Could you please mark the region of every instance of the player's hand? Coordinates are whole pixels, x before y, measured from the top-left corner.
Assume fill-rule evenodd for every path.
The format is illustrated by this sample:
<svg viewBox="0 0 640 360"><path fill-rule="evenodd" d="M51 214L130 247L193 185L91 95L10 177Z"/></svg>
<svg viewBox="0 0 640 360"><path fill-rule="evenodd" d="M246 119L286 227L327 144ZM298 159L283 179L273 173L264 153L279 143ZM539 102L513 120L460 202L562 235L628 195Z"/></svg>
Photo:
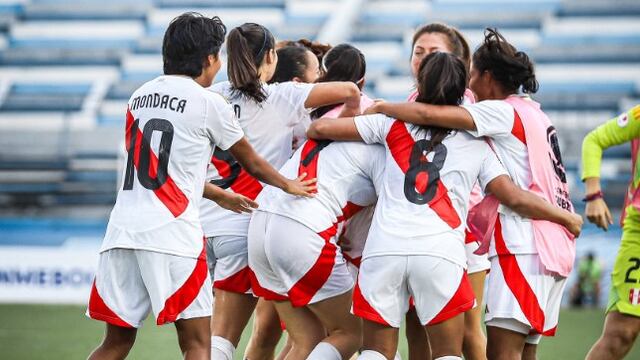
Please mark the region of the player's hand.
<svg viewBox="0 0 640 360"><path fill-rule="evenodd" d="M376 99L373 104L366 109L363 113L363 115L368 115L380 113L379 109L379 105L383 104L385 101L380 99Z"/></svg>
<svg viewBox="0 0 640 360"><path fill-rule="evenodd" d="M587 202L585 211L585 215L590 222L596 224L600 228L607 231L609 226L613 224L613 218L609 209L604 199L596 199L591 201Z"/></svg>
<svg viewBox="0 0 640 360"><path fill-rule="evenodd" d="M566 225L565 226L575 237L579 237L580 234L582 229L583 223L583 217L578 214L570 214L569 219Z"/></svg>
<svg viewBox="0 0 640 360"><path fill-rule="evenodd" d="M251 213L253 209L258 208L258 203L240 194L233 193L228 191L225 191L226 194L215 201L220 206L235 213Z"/></svg>
<svg viewBox="0 0 640 360"><path fill-rule="evenodd" d="M292 180L288 180L286 187L282 190L292 195L307 197L314 197L314 193L317 192L317 188L316 184L317 180L316 178L305 180L307 173L303 173L297 178Z"/></svg>

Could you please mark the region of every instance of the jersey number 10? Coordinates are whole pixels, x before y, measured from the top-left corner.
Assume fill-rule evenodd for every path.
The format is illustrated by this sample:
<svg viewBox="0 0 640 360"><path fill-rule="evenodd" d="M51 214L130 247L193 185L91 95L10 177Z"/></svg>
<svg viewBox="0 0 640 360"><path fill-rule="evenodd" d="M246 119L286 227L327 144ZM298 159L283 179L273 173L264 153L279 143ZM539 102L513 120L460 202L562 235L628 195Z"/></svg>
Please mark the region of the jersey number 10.
<svg viewBox="0 0 640 360"><path fill-rule="evenodd" d="M136 119L131 126L129 143L127 149L127 159L123 190L132 190L134 179L134 167L137 167L137 174L138 180L143 187L150 190L155 190L161 187L167 180L169 158L174 132L173 125L168 120L156 118L152 118L146 123L141 134L139 130L139 119ZM154 131L159 131L161 135L157 158L151 149L151 140ZM141 145L136 148L136 144L140 135L142 135Z"/></svg>

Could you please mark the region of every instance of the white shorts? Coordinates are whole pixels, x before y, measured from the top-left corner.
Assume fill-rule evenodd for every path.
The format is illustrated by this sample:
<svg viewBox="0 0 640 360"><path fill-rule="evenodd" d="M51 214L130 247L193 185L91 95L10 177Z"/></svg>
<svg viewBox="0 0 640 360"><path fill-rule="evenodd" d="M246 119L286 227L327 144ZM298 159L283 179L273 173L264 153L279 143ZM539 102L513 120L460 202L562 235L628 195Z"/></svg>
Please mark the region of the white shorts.
<svg viewBox="0 0 640 360"><path fill-rule="evenodd" d="M527 342L534 344L539 343L540 335L551 336L555 335L563 291L566 284L566 278L555 275L546 271L537 254L527 254L517 255L510 254L491 257L491 269L487 289L485 322L487 326L494 326L507 329L528 335Z"/></svg>
<svg viewBox="0 0 640 360"><path fill-rule="evenodd" d="M434 325L449 319L474 307L475 297L464 267L439 257L429 256L388 256L367 257L361 264L357 284L354 291L352 312L356 316L391 327L399 328L409 308L409 298L412 296L419 319L423 325Z"/></svg>
<svg viewBox="0 0 640 360"><path fill-rule="evenodd" d="M173 322L179 319L186 319L210 316L212 311L212 300L211 285L203 249L200 258L191 258L143 250L125 249L116 248L102 252L99 258L99 263L89 301L87 313L88 317L122 327L138 328L152 310L158 325Z"/></svg>
<svg viewBox="0 0 640 360"><path fill-rule="evenodd" d="M251 279L252 275L248 265L247 240L245 236L224 235L207 238L206 246L207 250L207 260L213 283L213 288L235 293L246 294L252 294L251 287Z"/></svg>
<svg viewBox="0 0 640 360"><path fill-rule="evenodd" d="M336 244L335 227L319 233L292 219L274 214L263 212L254 212L249 229L249 264L256 277L257 283L254 287L255 294L268 300L288 300L296 307L304 306L346 293L353 288L354 281L340 250Z"/></svg>
<svg viewBox="0 0 640 360"><path fill-rule="evenodd" d="M480 244L475 241L471 242L465 243L465 249L467 260L467 273L471 274L479 272L488 271L491 265L487 255L489 254L477 255L473 253L479 248Z"/></svg>

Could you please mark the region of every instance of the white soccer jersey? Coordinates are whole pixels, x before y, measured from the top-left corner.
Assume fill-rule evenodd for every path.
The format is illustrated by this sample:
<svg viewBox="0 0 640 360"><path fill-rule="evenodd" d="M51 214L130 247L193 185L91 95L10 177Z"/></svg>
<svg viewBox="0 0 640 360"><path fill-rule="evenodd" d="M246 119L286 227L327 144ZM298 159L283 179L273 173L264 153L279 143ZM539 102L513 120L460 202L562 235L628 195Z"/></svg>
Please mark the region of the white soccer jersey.
<svg viewBox="0 0 640 360"><path fill-rule="evenodd" d="M309 198L292 196L268 185L258 197L259 210L286 216L303 224L318 233L332 228L337 232L337 225L361 209L374 203L378 197L376 189L380 187L384 165L384 147L375 145L368 145L358 142L334 142L327 140L308 140L294 154L280 170L283 175L292 178L306 172L308 178L317 178L318 191L315 197Z"/></svg>
<svg viewBox="0 0 640 360"><path fill-rule="evenodd" d="M267 98L264 102L260 104L234 93L229 82L223 82L214 85L210 90L220 93L230 101L249 142L260 156L277 169L285 163L292 153L293 128L308 117L309 111L304 105L308 96L314 85L291 82L263 85ZM207 172L207 180L224 188L254 199L263 188L262 184L243 170L229 153L216 148ZM210 201L201 201L201 218L204 231L207 237L226 235L239 235L246 236L251 214L237 214L227 210Z"/></svg>
<svg viewBox="0 0 640 360"><path fill-rule="evenodd" d="M431 151L428 135L422 128L378 114L356 117L355 121L358 131L365 142L385 144L386 150L386 163L382 186L373 221L364 250L363 260L369 257L383 255L428 255L441 257L457 263L466 268L466 258L464 250L464 232L471 189L477 180L483 189L490 181L506 172L487 143L464 132L457 132L447 137L441 144Z"/></svg>
<svg viewBox="0 0 640 360"><path fill-rule="evenodd" d="M199 217L199 205L202 197L207 165L212 153L213 145L226 150L243 137L243 132L233 114L232 107L222 97L203 88L190 78L179 76L161 76L143 85L130 97L126 119L124 179L109 221L101 252L113 248L124 248L148 250L189 257L198 257L202 250L203 234Z"/></svg>
<svg viewBox="0 0 640 360"><path fill-rule="evenodd" d="M490 137L498 156L514 183L524 190L528 190L531 179L531 173L523 126L521 120L511 105L504 100L488 100L463 106L473 117L477 130L468 132L477 137ZM512 254L530 254L537 253L533 236L533 229L530 220L522 217L507 208L500 206L502 229L507 247ZM493 241L489 252L489 256L497 255Z"/></svg>

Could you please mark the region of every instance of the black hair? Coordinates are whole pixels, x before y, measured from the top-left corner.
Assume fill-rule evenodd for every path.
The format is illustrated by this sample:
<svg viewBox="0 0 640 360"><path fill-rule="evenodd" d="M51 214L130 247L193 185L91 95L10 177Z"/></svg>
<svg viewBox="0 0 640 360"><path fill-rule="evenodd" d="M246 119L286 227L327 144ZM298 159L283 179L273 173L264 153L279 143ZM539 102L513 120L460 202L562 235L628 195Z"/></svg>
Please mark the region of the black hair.
<svg viewBox="0 0 640 360"><path fill-rule="evenodd" d="M277 50L278 62L273 76L269 82L274 83L292 81L295 77L304 78L305 72L309 66L308 59L308 53L311 51L304 47L291 46L287 46Z"/></svg>
<svg viewBox="0 0 640 360"><path fill-rule="evenodd" d="M316 82L346 81L350 81L356 84L361 89L363 85L363 80L366 73L366 60L364 54L357 48L349 44L339 44L331 49L324 57L321 66L323 69L323 74ZM313 118L319 118L336 106L334 105L328 105L317 109L311 114Z"/></svg>
<svg viewBox="0 0 640 360"><path fill-rule="evenodd" d="M270 50L274 49L275 43L275 39L269 30L263 26L255 23L246 23L231 30L228 37L227 46L228 63L227 67L229 80L232 84L233 92L246 97L260 103L267 99L267 95L262 86L258 70L262 64L265 56Z"/></svg>
<svg viewBox="0 0 640 360"><path fill-rule="evenodd" d="M453 54L440 52L433 52L423 59L420 65L417 78L418 82L417 88L418 94L416 101L429 104L438 105L458 105L462 102L466 88L467 70L465 64L460 58ZM422 128L428 131L431 135L431 150L437 146L450 134L452 130L444 128L432 126L423 126Z"/></svg>
<svg viewBox="0 0 640 360"><path fill-rule="evenodd" d="M163 62L163 70L165 75L184 75L195 78L201 75L204 68L208 66L208 55L218 56L226 33L226 27L218 17L208 18L196 12L186 12L171 21L164 35L162 48Z"/></svg>
<svg viewBox="0 0 640 360"><path fill-rule="evenodd" d="M471 53L469 45L467 41L460 31L454 27L441 23L430 23L432 24L423 25L415 31L412 41L412 49L415 45L415 44L422 35L428 33L436 33L444 35L448 43L451 52L455 55L462 59L467 67L467 72L470 68L471 60Z"/></svg>
<svg viewBox="0 0 640 360"><path fill-rule="evenodd" d="M522 91L529 94L537 92L539 85L536 79L534 67L533 63L525 52L519 51L512 45L495 29L487 28L485 31L485 36L483 44L476 50L473 56L473 66L481 73L485 71L489 71L495 80L502 85L503 90L512 94L517 92L522 86Z"/></svg>
<svg viewBox="0 0 640 360"><path fill-rule="evenodd" d="M331 45L313 41L303 38L296 41L288 40L284 40L277 43L276 48L280 48L288 46L302 47L307 49L311 51L317 58L319 63L322 63L323 57L330 51L332 47Z"/></svg>

